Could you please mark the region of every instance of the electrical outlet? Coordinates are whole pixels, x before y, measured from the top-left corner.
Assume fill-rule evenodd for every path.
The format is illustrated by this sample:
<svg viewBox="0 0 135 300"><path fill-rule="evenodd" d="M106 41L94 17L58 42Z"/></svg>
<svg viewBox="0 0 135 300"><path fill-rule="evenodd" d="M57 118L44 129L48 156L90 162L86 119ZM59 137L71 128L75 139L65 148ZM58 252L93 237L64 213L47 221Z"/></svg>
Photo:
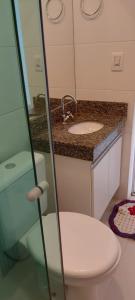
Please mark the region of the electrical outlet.
<svg viewBox="0 0 135 300"><path fill-rule="evenodd" d="M112 71L123 71L124 65L124 53L122 52L113 52L112 55Z"/></svg>

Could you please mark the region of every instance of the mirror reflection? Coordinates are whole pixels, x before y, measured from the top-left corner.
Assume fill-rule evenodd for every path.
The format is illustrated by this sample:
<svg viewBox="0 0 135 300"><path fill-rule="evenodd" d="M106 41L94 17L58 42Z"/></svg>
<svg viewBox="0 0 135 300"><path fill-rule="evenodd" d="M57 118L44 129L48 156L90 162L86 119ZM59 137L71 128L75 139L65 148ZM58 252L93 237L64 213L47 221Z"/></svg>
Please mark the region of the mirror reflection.
<svg viewBox="0 0 135 300"><path fill-rule="evenodd" d="M40 271L40 275L45 281L42 287L52 299L63 300L65 296L67 300L96 300L103 299L116 300L134 299L134 257L133 244L131 240L135 238L135 201L134 154L135 150L134 133L134 106L135 90L134 86L135 70L134 58L135 38L135 1L91 0L30 0L15 0L16 8L17 26L25 84L26 98L23 103L27 138L23 150L28 151L31 158L31 170L33 170L33 189L30 183L28 194L29 201L40 196L37 207L35 224L40 220L27 239L27 247L32 260ZM7 189L6 197L1 199L2 206L6 205L5 199L13 199ZM20 146L24 136L18 130L16 139ZM7 150L2 150L1 160L5 162L8 157ZM9 154L17 154L22 148L21 146ZM14 165L9 161L6 165L10 168ZM43 172L36 167L41 164ZM43 174L43 183L39 178ZM13 247L9 247L9 255ZM7 274L10 268L7 264ZM4 108L4 113L7 108L2 104ZM26 157L22 160L27 161Z"/></svg>

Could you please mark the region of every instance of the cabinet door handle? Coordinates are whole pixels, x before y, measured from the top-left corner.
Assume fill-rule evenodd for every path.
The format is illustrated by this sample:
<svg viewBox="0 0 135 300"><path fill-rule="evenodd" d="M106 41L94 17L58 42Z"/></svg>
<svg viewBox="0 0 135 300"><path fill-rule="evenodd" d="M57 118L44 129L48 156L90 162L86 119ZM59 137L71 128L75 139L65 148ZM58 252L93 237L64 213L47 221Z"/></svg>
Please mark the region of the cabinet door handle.
<svg viewBox="0 0 135 300"><path fill-rule="evenodd" d="M49 187L49 185L47 181L41 181L39 185L32 188L32 190L27 193L27 199L30 201L34 201L38 199Z"/></svg>

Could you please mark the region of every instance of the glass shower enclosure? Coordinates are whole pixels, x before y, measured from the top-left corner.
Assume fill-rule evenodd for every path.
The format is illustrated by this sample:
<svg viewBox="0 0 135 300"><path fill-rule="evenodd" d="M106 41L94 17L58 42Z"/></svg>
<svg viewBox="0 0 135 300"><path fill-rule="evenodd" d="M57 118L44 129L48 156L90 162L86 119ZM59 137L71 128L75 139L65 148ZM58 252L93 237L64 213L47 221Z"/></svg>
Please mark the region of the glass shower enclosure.
<svg viewBox="0 0 135 300"><path fill-rule="evenodd" d="M0 151L0 300L43 300L52 299L61 300L65 299L60 238L58 210L55 182L50 124L46 78L44 63L44 59L42 35L41 4L39 0L20 0L16 1L6 0L1 0L0 3L0 138L1 142ZM33 141L33 135L39 133L43 127L46 137L46 143L44 152L36 151ZM35 89L37 93L45 95L46 103L45 100L39 114L34 113L34 106L33 102ZM39 82L34 85L30 73L33 67L39 69L41 84ZM32 57L32 49L37 46L37 55L35 58L35 66ZM55 275L55 264L57 265L58 282ZM52 241L55 248L51 249ZM39 61L42 60L42 68ZM53 260L53 271L51 269Z"/></svg>

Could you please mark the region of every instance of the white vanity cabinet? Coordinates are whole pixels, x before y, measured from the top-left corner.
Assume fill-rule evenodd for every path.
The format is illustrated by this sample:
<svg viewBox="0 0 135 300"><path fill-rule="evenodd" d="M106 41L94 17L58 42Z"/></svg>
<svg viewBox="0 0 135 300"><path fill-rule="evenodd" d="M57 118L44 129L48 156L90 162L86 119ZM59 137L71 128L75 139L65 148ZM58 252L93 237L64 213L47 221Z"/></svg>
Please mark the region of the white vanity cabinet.
<svg viewBox="0 0 135 300"><path fill-rule="evenodd" d="M100 161L92 170L92 214L95 218L100 219L102 216L107 206L119 187L120 181L121 158L122 139L123 138L119 138L119 139L110 149L104 156Z"/></svg>
<svg viewBox="0 0 135 300"><path fill-rule="evenodd" d="M90 163L92 162L87 161L63 156L59 155L55 155L56 174L57 182L58 197L59 201L59 207L60 211L67 211L78 212L89 215L93 216L98 219L101 218L107 206L119 187L120 181L121 154L122 142L122 136L102 155L102 158L95 164Z"/></svg>
<svg viewBox="0 0 135 300"><path fill-rule="evenodd" d="M67 211L78 212L86 214L91 215L92 210L91 209L91 181L90 162L83 160L63 156L59 155L55 155L56 176L59 207L60 211Z"/></svg>
<svg viewBox="0 0 135 300"><path fill-rule="evenodd" d="M109 173L110 156L109 154L111 153L108 152L95 167L96 168L93 168L91 172L92 176L92 214L95 218L100 219L102 216L108 204L110 199L109 196L109 177L108 179Z"/></svg>
<svg viewBox="0 0 135 300"><path fill-rule="evenodd" d="M122 136L113 146L110 150L109 154L110 158L109 169L109 197L111 200L114 194L117 190L119 186L120 182L120 178L121 164L121 158L122 140Z"/></svg>

